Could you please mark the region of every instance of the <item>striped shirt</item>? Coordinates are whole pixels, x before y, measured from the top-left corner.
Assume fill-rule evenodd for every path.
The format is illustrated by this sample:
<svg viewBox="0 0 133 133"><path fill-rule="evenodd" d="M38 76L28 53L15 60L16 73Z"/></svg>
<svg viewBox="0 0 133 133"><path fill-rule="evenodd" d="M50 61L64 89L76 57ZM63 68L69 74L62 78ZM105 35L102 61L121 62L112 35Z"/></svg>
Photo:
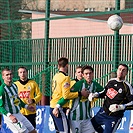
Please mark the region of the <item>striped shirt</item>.
<svg viewBox="0 0 133 133"><path fill-rule="evenodd" d="M20 112L20 108L23 107L25 107L25 103L22 102L22 101L18 96L17 86L16 85L12 83L11 86L7 86L4 82L0 87L0 113L5 114L3 115L7 115L7 113L15 114L19 112Z"/></svg>
<svg viewBox="0 0 133 133"><path fill-rule="evenodd" d="M72 106L69 117L70 120L84 120L90 118L90 107L91 109L90 103L88 99L82 96L79 97L74 99L73 98ZM99 84L98 83L93 81L89 86L84 79L82 80L81 80L76 83L75 84L71 89L72 92L79 91L83 90L81 89L87 88L89 91L95 93L93 92L98 92L103 90L103 87Z"/></svg>

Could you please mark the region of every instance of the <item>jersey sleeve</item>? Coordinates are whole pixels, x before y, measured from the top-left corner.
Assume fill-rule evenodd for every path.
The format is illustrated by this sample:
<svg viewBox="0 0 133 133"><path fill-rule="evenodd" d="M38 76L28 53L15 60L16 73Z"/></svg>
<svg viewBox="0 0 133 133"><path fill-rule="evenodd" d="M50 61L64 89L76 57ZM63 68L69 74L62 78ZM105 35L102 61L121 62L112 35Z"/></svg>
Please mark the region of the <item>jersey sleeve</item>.
<svg viewBox="0 0 133 133"><path fill-rule="evenodd" d="M78 91L75 90L76 82L75 80L71 80L70 83L70 91L67 96L67 99L73 99L78 97Z"/></svg>
<svg viewBox="0 0 133 133"><path fill-rule="evenodd" d="M35 101L35 103L37 103L41 100L42 94L38 85L34 80L35 92L36 95L34 99Z"/></svg>
<svg viewBox="0 0 133 133"><path fill-rule="evenodd" d="M98 98L105 98L107 89L105 86L104 90L99 92Z"/></svg>
<svg viewBox="0 0 133 133"><path fill-rule="evenodd" d="M126 93L126 98L128 102L126 105L126 110L130 110L133 109L133 88L129 83L125 83L129 86L128 87L125 93Z"/></svg>
<svg viewBox="0 0 133 133"><path fill-rule="evenodd" d="M5 114L3 115L8 115L6 114L11 113L7 111L4 107L4 100L5 98L4 93L3 89L4 90L2 86L0 86L0 113Z"/></svg>
<svg viewBox="0 0 133 133"><path fill-rule="evenodd" d="M20 101L20 106L23 108L25 108L25 104L26 105L18 96L18 98Z"/></svg>
<svg viewBox="0 0 133 133"><path fill-rule="evenodd" d="M104 89L100 84L94 81L95 86L94 84L95 87L93 93L98 92L102 92ZM99 98L94 98L91 102L91 107L95 106L94 105L94 102L96 105L96 103L98 99Z"/></svg>
<svg viewBox="0 0 133 133"><path fill-rule="evenodd" d="M70 77L68 76L66 76L62 83L62 87L61 85L62 91L62 98L58 100L57 104L60 104L58 105L62 106L68 102L69 100L67 98L70 92Z"/></svg>
<svg viewBox="0 0 133 133"><path fill-rule="evenodd" d="M94 82L96 86L96 92L100 92L104 90L104 88L99 84L100 83Z"/></svg>
<svg viewBox="0 0 133 133"><path fill-rule="evenodd" d="M63 96L57 103L58 105L59 103L61 107L62 106L67 103L70 99L73 99L78 97L78 91L76 91L76 84L74 84L70 90L69 88L69 92L67 96L67 100L66 98L65 100Z"/></svg>
<svg viewBox="0 0 133 133"><path fill-rule="evenodd" d="M63 81L62 88L62 94L64 99L72 99L78 97L78 92L70 92L70 77L67 76L65 80Z"/></svg>
<svg viewBox="0 0 133 133"><path fill-rule="evenodd" d="M61 107L69 101L70 100L62 98L56 103L59 104Z"/></svg>

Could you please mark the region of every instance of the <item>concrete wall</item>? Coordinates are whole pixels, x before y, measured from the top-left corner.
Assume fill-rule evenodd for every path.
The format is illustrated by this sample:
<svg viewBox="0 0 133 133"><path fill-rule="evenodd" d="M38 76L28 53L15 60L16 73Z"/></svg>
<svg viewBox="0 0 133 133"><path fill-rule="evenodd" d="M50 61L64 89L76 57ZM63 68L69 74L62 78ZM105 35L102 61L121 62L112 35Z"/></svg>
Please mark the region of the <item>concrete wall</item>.
<svg viewBox="0 0 133 133"><path fill-rule="evenodd" d="M111 30L109 28L106 21L104 21L93 19L87 19L80 18L76 19L66 19L54 20L50 21L50 38L65 37L77 37L82 36L99 35L106 35L115 33ZM32 25L32 38L44 38L45 36L45 21L40 21L42 22L33 22ZM124 24L120 31L120 34L132 34L133 32L133 24ZM32 15L32 19L43 18L45 17L45 14L41 13L33 13ZM53 16L52 14L51 17Z"/></svg>

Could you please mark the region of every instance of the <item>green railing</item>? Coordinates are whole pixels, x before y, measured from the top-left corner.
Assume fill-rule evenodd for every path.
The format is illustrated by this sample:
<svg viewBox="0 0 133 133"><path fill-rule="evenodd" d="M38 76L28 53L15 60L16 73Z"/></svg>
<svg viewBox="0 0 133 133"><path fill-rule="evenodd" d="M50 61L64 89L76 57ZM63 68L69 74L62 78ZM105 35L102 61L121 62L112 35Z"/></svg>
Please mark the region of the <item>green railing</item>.
<svg viewBox="0 0 133 133"><path fill-rule="evenodd" d="M81 65L87 65L85 64L91 65L94 69L95 70L94 75L94 79L98 79L98 83L99 82L103 85L105 85L106 81L112 77L112 76L113 75L109 74L113 70L114 60L113 54L114 50L114 36L112 35L105 35L101 36L89 36L81 37L59 38L51 38L49 39L48 56L48 66L46 70L45 67L45 58L44 54L45 50L46 50L44 46L45 42L45 39L38 39L16 40L0 41L0 52L2 56L0 56L0 65L1 69L8 66L9 67L14 71L14 78L18 79L17 74L17 70L19 66L25 66L28 68L29 74L29 78L35 78L39 85L41 89L46 95L50 95L50 89L51 79L53 75L57 70L57 62L58 58L63 57L63 56L68 58L70 63L69 68L69 75L74 78L76 66ZM120 44L118 54L119 52L119 58L120 62L118 63L126 63L131 69L132 67L133 57L132 55L133 51L133 34L128 35L124 34L126 35L120 35ZM127 77L127 78L131 84L133 80L133 78L132 69L131 70ZM46 76L48 76L47 79L47 83L48 87L44 87L47 86L43 83L46 81Z"/></svg>

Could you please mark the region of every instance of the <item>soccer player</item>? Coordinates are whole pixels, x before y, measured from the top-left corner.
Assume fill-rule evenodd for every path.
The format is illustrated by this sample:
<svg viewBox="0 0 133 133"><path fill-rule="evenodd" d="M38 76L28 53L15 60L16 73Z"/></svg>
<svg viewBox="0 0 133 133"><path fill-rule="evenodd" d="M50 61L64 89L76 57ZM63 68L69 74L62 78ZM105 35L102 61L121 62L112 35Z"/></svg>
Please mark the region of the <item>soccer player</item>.
<svg viewBox="0 0 133 133"><path fill-rule="evenodd" d="M79 96L77 95L83 95L87 97L88 97L88 92L84 89L80 92L81 91L69 94L70 92L70 78L67 74L68 70L68 59L64 57L63 57L59 59L58 60L58 66L59 72L56 73L53 78L52 89L53 95L52 93L52 98L50 102L50 113L53 119L57 132L62 132L67 133L71 132L68 130L70 129L69 127L68 120L66 116L66 111L69 106L69 104L68 102L61 107L59 109L59 104L56 103L63 97L65 99L70 98L74 98Z"/></svg>
<svg viewBox="0 0 133 133"><path fill-rule="evenodd" d="M82 66L77 66L75 72L75 74L76 78L72 79L71 82L70 86L72 87L74 84L82 79L83 79L82 72ZM69 103L69 108L67 110L66 115L68 116L69 113L72 106L72 100L70 100Z"/></svg>
<svg viewBox="0 0 133 133"><path fill-rule="evenodd" d="M70 111L69 120L70 118L70 124L72 132L73 133L94 133L95 131L91 123L90 118L90 112L91 104L87 97L81 96L77 96L79 97L74 98L72 103L72 107ZM84 66L82 69L82 73L83 79L75 83L73 87L71 88L71 92L76 92L80 91L85 88L89 93L92 92L99 92L103 90L103 87L99 84L97 82L93 81L94 73L94 71L92 67L90 66ZM58 101L58 103L61 107L62 106L64 101L67 101L63 98Z"/></svg>
<svg viewBox="0 0 133 133"><path fill-rule="evenodd" d="M101 107L99 111L91 120L93 125L95 129L98 133L114 133L116 130L119 124L120 123L124 113L125 109L127 109L133 105L132 96L132 92L133 90L131 85L126 81L125 82L125 78L128 72L128 66L125 64L121 64L118 66L117 73L117 77L115 78L110 79L105 88L103 92L90 94L89 97L91 96L91 98L89 99L96 97L101 98L105 97L105 101L104 102L103 107ZM105 126L104 129L103 129L101 125L103 125Z"/></svg>
<svg viewBox="0 0 133 133"><path fill-rule="evenodd" d="M33 106L25 104L18 96L18 89L16 85L12 82L13 75L11 70L7 68L6 68L2 70L2 77L4 81L4 82L0 87L0 113L4 114L3 115L4 123L6 123L8 128L14 133L23 133L21 132L28 133L36 133L36 131L32 125L26 118L26 117L21 114L20 112L20 108L22 107L27 109L31 111L31 112L35 110Z"/></svg>
<svg viewBox="0 0 133 133"><path fill-rule="evenodd" d="M28 79L28 72L27 68L23 67L19 67L18 72L19 80L14 83L16 84L18 88L18 92L19 96L24 103L31 105L33 105L35 109L36 109L36 104L41 100L42 94L40 91L40 88L39 88L37 83L34 80ZM34 127L35 129L36 127L36 110L34 112L32 112L24 108L22 108L20 112L29 120Z"/></svg>
<svg viewBox="0 0 133 133"><path fill-rule="evenodd" d="M82 66L77 66L76 69L75 74L76 78L74 79L76 82L82 79L83 78L82 75L82 71L81 73L82 69Z"/></svg>
<svg viewBox="0 0 133 133"><path fill-rule="evenodd" d="M75 74L76 78L72 79L70 83L71 88L76 82L77 82L83 78L82 74L81 70L82 72L82 66L77 66L75 72Z"/></svg>
<svg viewBox="0 0 133 133"><path fill-rule="evenodd" d="M82 75L82 71L81 73L82 69L82 66L77 66L75 72L75 74L76 78L72 79L71 82L71 87L77 82L83 78Z"/></svg>

